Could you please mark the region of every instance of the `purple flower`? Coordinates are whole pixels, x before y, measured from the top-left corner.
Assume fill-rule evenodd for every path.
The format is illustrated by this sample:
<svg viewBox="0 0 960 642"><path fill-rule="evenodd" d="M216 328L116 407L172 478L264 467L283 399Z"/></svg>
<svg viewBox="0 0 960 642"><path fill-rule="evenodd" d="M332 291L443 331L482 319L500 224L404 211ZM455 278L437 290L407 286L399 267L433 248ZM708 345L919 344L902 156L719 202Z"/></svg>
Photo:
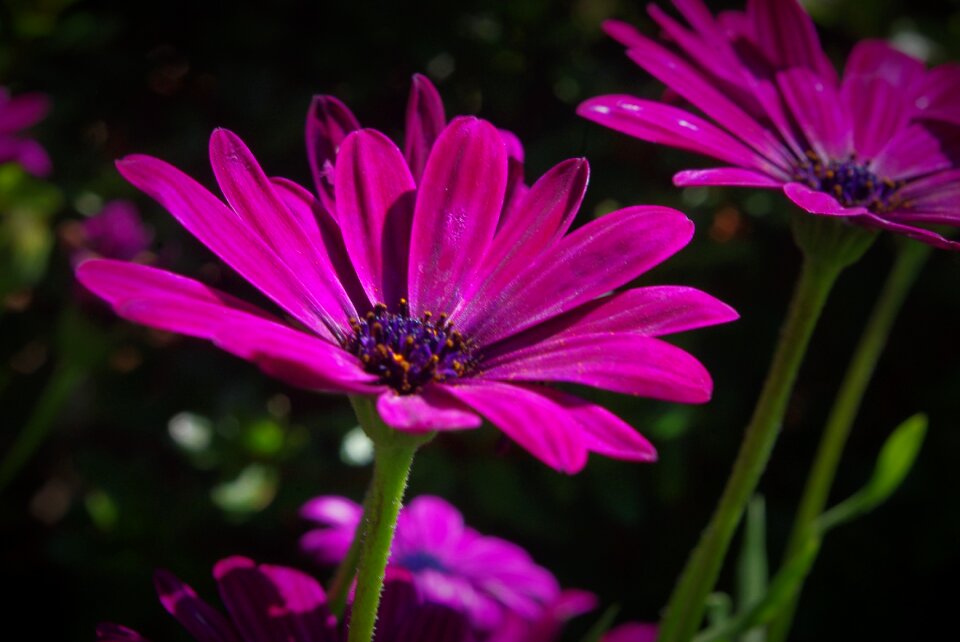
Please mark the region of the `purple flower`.
<svg viewBox="0 0 960 642"><path fill-rule="evenodd" d="M531 187L518 207L501 215L509 173L507 145L494 126L474 118L457 118L444 128L431 149L418 186L400 150L380 132L365 129L350 133L339 145L335 174L336 214L290 180L268 178L243 142L229 131L217 130L211 138L211 161L226 204L176 168L149 156L132 156L117 162L125 178L163 204L191 233L295 320L292 324L198 282L165 271L118 261L90 260L78 267L77 278L128 320L205 339L292 384L320 391L375 396L380 417L394 429L417 432L479 427L482 416L551 467L572 473L584 467L588 452L634 461L653 461L655 449L629 425L601 407L541 383L568 382L678 402L707 402L713 386L706 369L691 355L661 340L658 336L732 320L737 313L712 297L690 287L652 286L610 294L676 252L690 240L694 225L681 213L665 207L640 206L621 209L567 233L586 189L588 166L582 158L558 164Z"/></svg>
<svg viewBox="0 0 960 642"><path fill-rule="evenodd" d="M13 162L22 166L25 171L37 176L47 176L53 167L47 154L37 141L20 137L21 131L35 125L47 115L50 107L48 97L39 93L29 93L11 97L6 88L0 86L0 163Z"/></svg>
<svg viewBox="0 0 960 642"><path fill-rule="evenodd" d="M663 47L622 22L610 21L604 24L606 32L628 48L628 57L699 111L700 115L663 103L621 95L595 97L579 105L579 115L640 139L698 152L726 163L726 167L680 171L673 179L678 186L727 185L782 189L795 204L813 214L842 217L856 224L893 231L941 248L958 249L960 245L921 225L960 225L960 66L946 65L927 70L923 63L878 40L861 41L852 51L841 80L821 48L814 24L797 0L749 0L745 12L723 12L715 20L701 0L673 0L689 28L651 4L648 11L679 52Z"/></svg>
<svg viewBox="0 0 960 642"><path fill-rule="evenodd" d="M346 642L346 625L337 622L328 609L325 592L316 580L296 569L256 563L246 557L231 557L218 562L213 573L226 609L226 615L200 598L192 588L167 571L158 571L155 576L155 585L162 605L198 642ZM475 642L466 620L458 613L439 605L422 602L406 578L393 573L386 581L374 642ZM97 627L97 642L147 642L139 633L123 626L106 623Z"/></svg>
<svg viewBox="0 0 960 642"><path fill-rule="evenodd" d="M509 616L519 618L524 624L544 620L542 628L567 618L576 604L589 600L592 609L592 597L579 591L562 594L556 580L550 572L536 564L521 547L499 538L483 535L465 525L461 512L439 497L419 496L401 510L388 567L409 572L415 587L426 601L444 605L467 614L476 630L488 632L505 625ZM321 528L307 532L300 541L302 549L322 564L336 564L345 557L362 516L362 507L344 497L320 496L306 503L300 512L304 517L320 524ZM549 609L566 617L547 615ZM512 638L505 635L496 641L506 642Z"/></svg>
<svg viewBox="0 0 960 642"><path fill-rule="evenodd" d="M145 227L136 206L131 202L123 200L114 200L106 203L99 213L83 221L72 221L64 227L64 236L71 249L71 259L76 264L87 258L101 257L125 260L134 260L148 248L151 238L150 232Z"/></svg>

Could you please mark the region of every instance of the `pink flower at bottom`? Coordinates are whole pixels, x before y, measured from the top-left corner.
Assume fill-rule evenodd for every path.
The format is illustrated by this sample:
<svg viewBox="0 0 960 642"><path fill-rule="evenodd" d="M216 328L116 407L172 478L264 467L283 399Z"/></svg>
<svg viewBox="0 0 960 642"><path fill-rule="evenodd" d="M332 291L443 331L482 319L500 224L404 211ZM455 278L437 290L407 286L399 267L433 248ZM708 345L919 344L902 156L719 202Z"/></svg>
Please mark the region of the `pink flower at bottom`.
<svg viewBox="0 0 960 642"><path fill-rule="evenodd" d="M947 64L928 70L923 63L878 40L865 40L854 46L841 80L821 47L814 23L797 0L748 0L745 12L727 11L714 18L701 0L672 0L688 25L682 24L652 3L648 10L674 48L664 47L623 22L607 21L605 31L625 46L630 59L699 111L695 113L669 104L623 95L595 96L579 106L578 113L589 120L642 140L693 151L722 161L726 166L680 171L673 179L678 186L730 185L782 190L799 207L812 214L842 218L856 224L892 231L941 248L960 250L960 245L925 226L960 225L960 66Z"/></svg>

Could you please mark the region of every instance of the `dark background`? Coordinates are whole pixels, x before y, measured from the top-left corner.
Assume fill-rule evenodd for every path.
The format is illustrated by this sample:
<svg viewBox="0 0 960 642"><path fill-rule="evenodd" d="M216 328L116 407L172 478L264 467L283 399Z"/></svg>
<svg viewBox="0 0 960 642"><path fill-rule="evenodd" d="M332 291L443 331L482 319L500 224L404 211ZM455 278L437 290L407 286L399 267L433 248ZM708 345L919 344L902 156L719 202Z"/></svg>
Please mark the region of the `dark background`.
<svg viewBox="0 0 960 642"><path fill-rule="evenodd" d="M63 223L93 212L101 199L134 198L152 229L158 263L247 297L257 298L155 204L121 180L111 161L134 151L160 156L213 187L205 146L211 129L223 125L242 136L268 172L310 184L302 137L304 116L312 93L331 93L346 101L361 120L400 141L410 76L423 71L436 82L450 114L477 113L518 134L526 146L528 180L570 156L586 155L592 163L592 183L578 222L625 204L658 203L680 207L697 222L697 235L688 248L642 280L698 286L730 303L742 313L740 322L676 338L710 368L716 382L714 401L699 408L591 392L652 439L662 455L656 465L632 465L594 457L577 477L559 476L488 428L438 439L415 462L410 494L436 493L459 505L473 527L522 543L567 586L594 590L606 604L620 603L620 619L654 620L719 494L760 385L800 260L785 224L792 206L777 193L673 189L670 175L709 162L611 133L574 116L576 103L601 92L659 96L660 88L599 31L601 19L618 16L654 33L640 3L614 0L481 2L341 3L116 2L8 1L0 9L0 82L17 91L49 92L54 111L35 131L54 159L53 186L32 184L39 247L33 276L7 293L0 323L0 452L32 417L50 432L18 477L0 492L0 572L14 599L4 599L5 622L25 622L43 639L92 640L96 623L105 619L129 624L157 641L188 638L162 610L152 590L151 569L166 566L214 600L209 570L217 559L235 553L313 568L297 553L298 506L312 495L333 492L359 499L371 471L340 461L341 437L355 425L347 400L289 389L247 364L197 341L165 336L120 321L77 293L62 239ZM795 630L795 640L926 639L954 627L960 557L960 492L956 460L960 450L959 258L936 252L911 293L865 401L835 486L836 501L865 482L884 437L903 419L922 409L932 425L915 469L899 492L879 510L830 534L807 586ZM840 280L816 334L762 491L767 496L772 564L778 559L823 420L868 312L893 259L894 240L886 236ZM881 36L928 49L931 64L960 58L960 5L956 2L825 0L810 4L827 51L839 64L857 39ZM172 438L168 422L186 411L208 428L209 444L192 451ZM570 640L597 618L598 611L570 626ZM720 588L731 592L734 580L728 567Z"/></svg>

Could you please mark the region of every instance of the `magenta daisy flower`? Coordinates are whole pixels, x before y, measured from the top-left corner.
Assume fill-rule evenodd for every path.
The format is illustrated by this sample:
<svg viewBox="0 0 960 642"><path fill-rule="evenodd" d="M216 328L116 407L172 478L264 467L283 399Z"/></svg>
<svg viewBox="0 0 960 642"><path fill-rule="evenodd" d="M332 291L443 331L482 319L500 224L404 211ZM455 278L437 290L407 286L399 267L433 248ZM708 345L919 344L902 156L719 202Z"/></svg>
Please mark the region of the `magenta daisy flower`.
<svg viewBox="0 0 960 642"><path fill-rule="evenodd" d="M522 548L506 540L481 534L465 525L461 512L440 497L418 496L400 511L388 566L409 571L415 586L426 601L444 605L467 614L476 630L488 632L504 625L509 617L515 616L527 624L546 618L548 607L564 612L564 604L573 603L569 593L561 600L562 593L554 576L546 569L536 564ZM344 497L320 496L309 501L302 508L300 515L322 526L305 534L301 540L301 549L323 564L338 564L347 554L362 516L362 507Z"/></svg>
<svg viewBox="0 0 960 642"><path fill-rule="evenodd" d="M49 111L50 106L48 96L38 93L28 93L12 97L4 87L0 87L0 163L13 162L22 166L24 170L37 176L46 176L52 169L50 160L46 152L36 140L21 137L22 131L36 124L44 118Z"/></svg>
<svg viewBox="0 0 960 642"><path fill-rule="evenodd" d="M314 578L294 568L256 563L247 558L237 556L221 560L214 568L213 574L226 610L226 615L200 598L192 588L166 570L155 573L155 586L162 605L198 642L346 642L346 626L338 623L329 610L325 591ZM474 642L474 637L463 615L444 607L420 600L407 577L392 573L385 584L379 623L373 642ZM104 623L97 627L97 642L148 642L139 632L116 624Z"/></svg>
<svg viewBox="0 0 960 642"><path fill-rule="evenodd" d="M77 269L78 280L111 304L120 316L149 326L203 338L290 383L314 390L373 397L383 422L397 430L417 432L479 427L482 416L551 467L570 473L582 469L589 451L637 462L655 459L654 447L627 424L601 407L542 383L567 382L672 401L698 403L709 400L712 386L708 372L696 359L659 336L736 319L735 311L703 292L687 287L653 286L610 294L682 248L692 237L693 225L682 213L665 207L640 206L621 209L567 233L586 189L588 166L584 159L571 159L553 168L532 186L516 209L502 213L509 172L508 151L499 132L483 120L459 117L446 126L432 147L418 185L398 147L374 129L354 131L341 142L335 170L336 215L305 190L284 179L269 179L242 141L223 129L211 136L211 163L227 203L169 164L148 156L131 156L118 162L119 171L132 183L159 201L198 239L281 308L283 319L193 280L158 269L118 261L90 260Z"/></svg>
<svg viewBox="0 0 960 642"><path fill-rule="evenodd" d="M625 95L602 96L586 100L577 110L583 117L640 139L698 152L728 164L722 167L681 171L673 179L678 186L727 185L782 189L791 200L809 213L843 218L857 224L893 231L941 248L960 249L960 245L922 225L960 225L960 66L946 65L927 70L923 63L878 40L857 43L840 78L821 48L815 26L797 0L749 0L745 12L724 12L715 19L700 0L674 0L675 6L690 26L685 26L652 4L648 10L674 47L663 47L622 22L608 21L603 28L627 48L628 57L699 111L694 113L672 105Z"/></svg>

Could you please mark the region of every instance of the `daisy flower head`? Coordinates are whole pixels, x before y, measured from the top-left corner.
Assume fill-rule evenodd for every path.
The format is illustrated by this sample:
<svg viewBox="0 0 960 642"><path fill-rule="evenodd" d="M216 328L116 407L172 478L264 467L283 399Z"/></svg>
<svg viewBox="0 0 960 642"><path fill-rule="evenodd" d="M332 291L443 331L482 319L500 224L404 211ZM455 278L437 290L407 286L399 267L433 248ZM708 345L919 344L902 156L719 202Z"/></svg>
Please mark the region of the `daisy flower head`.
<svg viewBox="0 0 960 642"><path fill-rule="evenodd" d="M667 47L620 21L606 21L604 31L627 48L629 58L660 81L694 110L626 95L608 95L588 99L577 108L580 116L640 139L700 153L721 161L725 166L681 171L673 179L677 186L720 185L780 189L799 207L812 214L840 218L865 227L892 231L943 249L960 249L960 245L926 226L960 226L960 67L950 63L932 69L880 40L863 40L854 47L840 77L822 49L814 23L797 0L748 0L745 11L725 11L714 18L701 0L673 0L683 22L652 3L647 9L669 43Z"/></svg>

